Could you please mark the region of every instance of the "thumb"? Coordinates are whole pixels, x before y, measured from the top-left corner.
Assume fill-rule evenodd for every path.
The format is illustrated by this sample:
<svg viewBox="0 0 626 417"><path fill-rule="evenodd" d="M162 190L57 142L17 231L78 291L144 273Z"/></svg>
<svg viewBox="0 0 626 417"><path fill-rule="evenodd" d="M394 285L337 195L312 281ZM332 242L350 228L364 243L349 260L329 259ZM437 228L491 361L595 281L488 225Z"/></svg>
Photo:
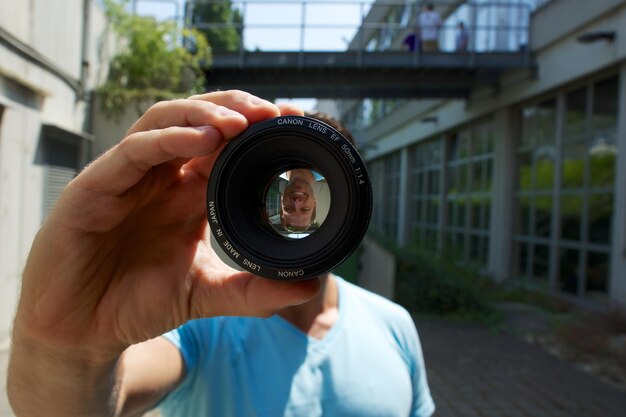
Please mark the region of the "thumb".
<svg viewBox="0 0 626 417"><path fill-rule="evenodd" d="M219 283L204 281L199 281L192 290L190 308L190 319L220 316L247 316L268 317L287 307L302 304L312 299L319 293L321 285L319 277L301 281L278 281L262 278L247 272L235 272Z"/></svg>

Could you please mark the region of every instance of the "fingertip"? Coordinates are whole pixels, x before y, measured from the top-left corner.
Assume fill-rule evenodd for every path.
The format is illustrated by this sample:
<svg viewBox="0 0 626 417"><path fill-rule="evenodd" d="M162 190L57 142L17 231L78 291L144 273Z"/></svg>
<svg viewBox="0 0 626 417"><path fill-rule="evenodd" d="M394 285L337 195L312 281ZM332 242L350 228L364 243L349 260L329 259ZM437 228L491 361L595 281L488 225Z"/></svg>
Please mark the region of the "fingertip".
<svg viewBox="0 0 626 417"><path fill-rule="evenodd" d="M249 95L249 103L252 107L247 115L247 117L250 123L254 123L260 121L277 117L281 115L281 111L278 106L271 102L253 95Z"/></svg>
<svg viewBox="0 0 626 417"><path fill-rule="evenodd" d="M278 103L277 106L279 107L280 113L283 116L302 116L304 115L304 111L298 106L292 103Z"/></svg>

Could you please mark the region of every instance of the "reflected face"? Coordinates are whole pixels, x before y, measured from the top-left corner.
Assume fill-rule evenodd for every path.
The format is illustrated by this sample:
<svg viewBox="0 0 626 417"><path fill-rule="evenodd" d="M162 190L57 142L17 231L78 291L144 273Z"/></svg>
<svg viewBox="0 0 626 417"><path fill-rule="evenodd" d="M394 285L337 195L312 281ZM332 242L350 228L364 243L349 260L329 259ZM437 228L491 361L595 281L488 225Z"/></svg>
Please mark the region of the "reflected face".
<svg viewBox="0 0 626 417"><path fill-rule="evenodd" d="M305 176L292 174L282 196L281 201L282 208L281 219L283 224L290 227L304 230L312 224L314 220L316 201L311 185L313 178L309 171L310 180Z"/></svg>
<svg viewBox="0 0 626 417"><path fill-rule="evenodd" d="M306 238L317 230L325 220L328 215L330 203L330 190L323 175L309 168L298 168L278 173L267 186L264 197L264 207L263 218L275 232L283 238L292 239Z"/></svg>

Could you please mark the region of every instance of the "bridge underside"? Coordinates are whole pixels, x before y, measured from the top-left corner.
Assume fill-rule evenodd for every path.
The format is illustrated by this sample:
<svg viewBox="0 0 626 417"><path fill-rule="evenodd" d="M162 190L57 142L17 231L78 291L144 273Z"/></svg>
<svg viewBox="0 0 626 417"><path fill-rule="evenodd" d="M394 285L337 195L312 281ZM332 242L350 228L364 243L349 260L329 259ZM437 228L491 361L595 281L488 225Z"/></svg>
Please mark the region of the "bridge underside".
<svg viewBox="0 0 626 417"><path fill-rule="evenodd" d="M207 89L241 89L266 98L334 98L338 99L363 98L466 98L472 89L484 86L496 86L500 75L505 71L530 67L527 53L438 53L420 54L408 52L348 52L252 52L225 54L214 54L212 66L206 70Z"/></svg>

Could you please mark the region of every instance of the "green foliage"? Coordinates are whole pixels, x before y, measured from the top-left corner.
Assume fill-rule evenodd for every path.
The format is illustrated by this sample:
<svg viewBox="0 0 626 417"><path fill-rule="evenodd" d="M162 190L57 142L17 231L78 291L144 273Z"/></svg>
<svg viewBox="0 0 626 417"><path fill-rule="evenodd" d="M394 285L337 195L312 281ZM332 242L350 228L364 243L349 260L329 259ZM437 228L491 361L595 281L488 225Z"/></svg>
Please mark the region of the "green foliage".
<svg viewBox="0 0 626 417"><path fill-rule="evenodd" d="M359 260L362 255L363 251L362 246L359 246L355 252L338 266L334 269L334 273L342 277L348 281L353 283L357 282L360 265L359 264Z"/></svg>
<svg viewBox="0 0 626 417"><path fill-rule="evenodd" d="M118 52L110 62L108 80L97 91L102 101L105 112L111 116L119 114L125 110L128 104L135 101L166 99L187 95L202 91L205 81L202 67L210 64L210 49L204 35L196 31L180 30L174 22L161 22L149 17L132 15L126 12L124 3L119 4L112 0L104 0L108 19L116 35L119 43ZM194 51L186 49L178 44L181 38L193 39Z"/></svg>
<svg viewBox="0 0 626 417"><path fill-rule="evenodd" d="M214 52L230 52L239 50L242 36L243 26L243 17L239 10L232 8L232 1L224 0L219 2L199 3L194 3L191 13L191 21L193 26L198 26L198 30L205 36L211 47ZM197 25L205 25L208 27L202 27Z"/></svg>
<svg viewBox="0 0 626 417"><path fill-rule="evenodd" d="M413 314L420 314L442 316L490 322L497 320L497 313L490 299L490 289L493 285L489 280L481 276L470 266L457 264L453 261L447 261L431 252L415 248L407 249L400 248L391 242L370 233L371 237L377 240L395 255L397 264L395 301L402 305Z"/></svg>

